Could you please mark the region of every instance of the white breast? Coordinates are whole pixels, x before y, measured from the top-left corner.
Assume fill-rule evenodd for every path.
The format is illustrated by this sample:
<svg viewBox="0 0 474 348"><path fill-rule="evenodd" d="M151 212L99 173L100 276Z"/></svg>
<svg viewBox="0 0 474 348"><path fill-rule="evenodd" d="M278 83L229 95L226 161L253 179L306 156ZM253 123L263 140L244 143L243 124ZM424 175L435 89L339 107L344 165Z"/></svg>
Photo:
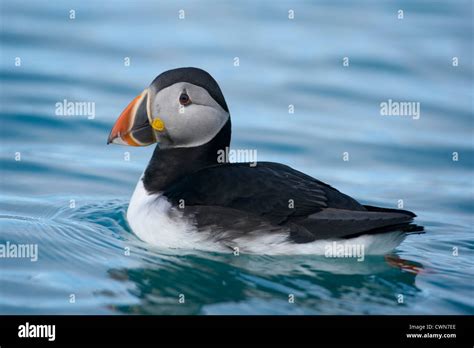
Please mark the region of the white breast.
<svg viewBox="0 0 474 348"><path fill-rule="evenodd" d="M206 240L208 238L208 234L198 232L192 222L185 218L179 210L173 207L161 193L150 194L145 190L142 179L140 178L130 201L127 213L127 220L134 233L142 240L146 242L159 247L210 250L222 249L223 250L229 250L222 246Z"/></svg>

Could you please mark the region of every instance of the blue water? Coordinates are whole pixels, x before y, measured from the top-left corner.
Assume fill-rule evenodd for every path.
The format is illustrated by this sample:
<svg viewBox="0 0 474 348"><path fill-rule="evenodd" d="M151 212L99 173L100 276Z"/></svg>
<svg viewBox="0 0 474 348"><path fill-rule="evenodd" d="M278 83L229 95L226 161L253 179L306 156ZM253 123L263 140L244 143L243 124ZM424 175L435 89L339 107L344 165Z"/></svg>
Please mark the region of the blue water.
<svg viewBox="0 0 474 348"><path fill-rule="evenodd" d="M473 169L473 6L471 1L395 1L241 2L237 5L226 1L189 2L129 1L1 1L1 135L1 168L0 243L38 243L39 260L0 258L0 313L22 313L273 314L474 314ZM395 208L402 199L405 208L418 213L417 223L424 225L427 233L408 237L391 255L367 256L364 262L348 259L329 259L319 256L288 256L228 255L201 252L189 253L157 249L137 239L124 219L130 195L151 154L152 148L130 148L105 145L110 129L123 108L161 72L179 66L198 66L210 72L219 82L232 113L234 148L258 149L258 160L279 161L321 179L365 203ZM387 99L421 102L421 118L381 116L379 104ZM64 100L95 102L96 117L55 115L55 104ZM295 20L288 20L288 9L295 10ZM343 56L351 59L348 68L342 65ZM185 9L185 20L178 19L179 9ZM404 19L397 19L397 10L404 9ZM295 105L295 114L288 114L288 104ZM350 161L342 161L342 153L349 152ZM180 293L185 295L185 304L178 303ZM294 294L296 303L289 303L288 294ZM130 66L124 66L124 57L130 57ZM452 66L453 57L458 57L459 66ZM459 161L453 161L453 151L459 153ZM71 9L75 10L76 19L69 19ZM21 58L21 66L15 66L15 57ZM239 57L240 66L234 66L234 57Z"/></svg>

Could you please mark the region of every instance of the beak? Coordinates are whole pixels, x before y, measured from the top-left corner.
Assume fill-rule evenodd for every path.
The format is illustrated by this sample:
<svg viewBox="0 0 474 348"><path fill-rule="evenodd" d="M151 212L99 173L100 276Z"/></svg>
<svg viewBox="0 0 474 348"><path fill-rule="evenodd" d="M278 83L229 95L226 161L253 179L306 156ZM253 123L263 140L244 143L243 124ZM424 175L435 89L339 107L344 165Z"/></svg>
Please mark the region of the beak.
<svg viewBox="0 0 474 348"><path fill-rule="evenodd" d="M107 144L111 143L132 146L146 146L156 142L155 134L149 122L148 107L149 90L145 89L142 93L133 100L124 110L119 117L111 131L108 139Z"/></svg>

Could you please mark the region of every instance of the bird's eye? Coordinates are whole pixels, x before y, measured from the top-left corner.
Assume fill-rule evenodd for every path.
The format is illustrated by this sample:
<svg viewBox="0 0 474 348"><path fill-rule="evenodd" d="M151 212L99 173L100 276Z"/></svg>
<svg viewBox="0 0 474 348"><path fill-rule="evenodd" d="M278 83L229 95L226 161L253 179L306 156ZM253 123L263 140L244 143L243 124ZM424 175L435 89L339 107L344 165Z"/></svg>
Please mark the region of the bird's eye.
<svg viewBox="0 0 474 348"><path fill-rule="evenodd" d="M190 104L191 102L191 101L188 95L184 92L180 95L179 100L180 104L185 106Z"/></svg>

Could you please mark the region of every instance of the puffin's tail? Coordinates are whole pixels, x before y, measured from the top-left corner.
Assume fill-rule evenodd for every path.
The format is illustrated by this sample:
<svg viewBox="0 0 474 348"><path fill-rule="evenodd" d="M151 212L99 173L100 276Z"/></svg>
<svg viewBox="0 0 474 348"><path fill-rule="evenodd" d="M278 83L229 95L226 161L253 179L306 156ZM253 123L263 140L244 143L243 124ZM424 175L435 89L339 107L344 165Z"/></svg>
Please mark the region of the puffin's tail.
<svg viewBox="0 0 474 348"><path fill-rule="evenodd" d="M399 230L408 234L415 234L424 233L424 227L416 224L411 223L405 224L407 223L397 226L391 226L386 230L392 230L395 228ZM399 213L404 214L413 218L416 217L416 214L408 210L396 209L385 208L367 205L363 205L368 211L377 212L386 212ZM380 233L387 232L381 229L375 233Z"/></svg>
<svg viewBox="0 0 474 348"><path fill-rule="evenodd" d="M379 212L388 212L404 214L414 218L415 216L416 218L416 214L412 212L407 210L397 209L385 208L367 205L364 205L364 209L365 207L368 211Z"/></svg>

